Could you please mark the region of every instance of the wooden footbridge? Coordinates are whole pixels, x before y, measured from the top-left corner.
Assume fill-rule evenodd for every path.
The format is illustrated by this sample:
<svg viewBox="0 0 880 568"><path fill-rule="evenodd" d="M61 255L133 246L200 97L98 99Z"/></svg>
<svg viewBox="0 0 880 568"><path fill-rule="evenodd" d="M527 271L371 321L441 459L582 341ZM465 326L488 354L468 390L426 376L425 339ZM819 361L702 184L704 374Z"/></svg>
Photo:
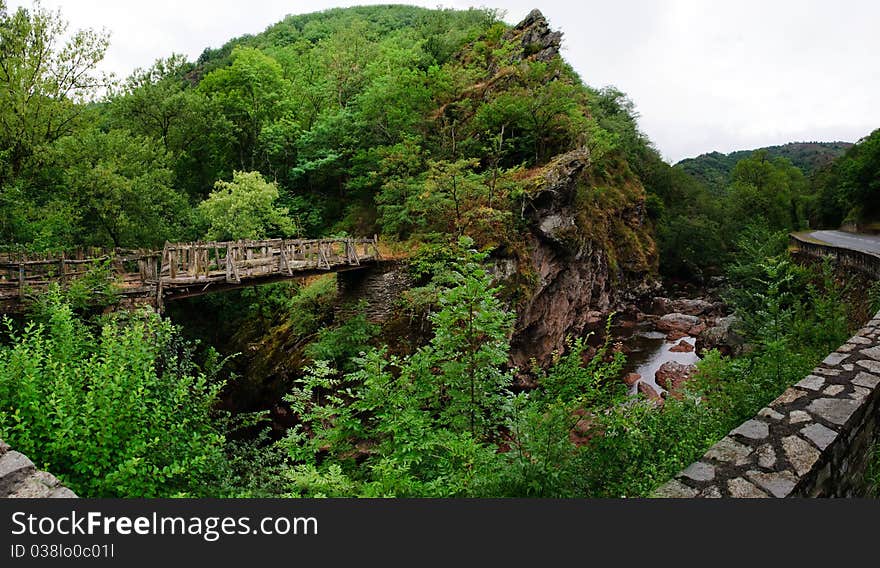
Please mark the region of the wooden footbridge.
<svg viewBox="0 0 880 568"><path fill-rule="evenodd" d="M45 291L53 281L63 286L94 273L99 266L108 270L121 302L133 304L148 303L161 310L165 301L317 274L358 269L380 261L377 237L300 240L277 239L253 241L167 243L162 250L79 250L73 253L58 255L36 255L21 253L0 254L0 312L19 312L29 299Z"/></svg>

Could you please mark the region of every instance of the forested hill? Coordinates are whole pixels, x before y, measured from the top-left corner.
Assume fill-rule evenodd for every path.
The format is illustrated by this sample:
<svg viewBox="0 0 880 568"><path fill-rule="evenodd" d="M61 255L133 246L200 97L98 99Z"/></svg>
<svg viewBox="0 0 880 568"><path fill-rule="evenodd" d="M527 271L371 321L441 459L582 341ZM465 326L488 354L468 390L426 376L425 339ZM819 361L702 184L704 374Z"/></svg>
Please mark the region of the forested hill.
<svg viewBox="0 0 880 568"><path fill-rule="evenodd" d="M807 176L843 155L853 144L849 142L797 142L751 150L743 150L725 154L714 152L703 154L694 158L687 158L674 165L703 183L714 193L724 192L729 182L731 173L738 162L758 150L765 151L769 159L782 158L787 159Z"/></svg>

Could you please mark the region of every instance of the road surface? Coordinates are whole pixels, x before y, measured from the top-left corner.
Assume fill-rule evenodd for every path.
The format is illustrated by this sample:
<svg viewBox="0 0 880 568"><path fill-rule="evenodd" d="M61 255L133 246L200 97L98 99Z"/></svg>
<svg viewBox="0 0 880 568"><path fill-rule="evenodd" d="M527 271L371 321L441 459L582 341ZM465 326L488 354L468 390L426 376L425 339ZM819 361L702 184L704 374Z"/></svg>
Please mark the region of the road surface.
<svg viewBox="0 0 880 568"><path fill-rule="evenodd" d="M807 236L813 239L836 246L850 249L878 254L880 254L880 236L858 234L829 230L822 230L809 233Z"/></svg>

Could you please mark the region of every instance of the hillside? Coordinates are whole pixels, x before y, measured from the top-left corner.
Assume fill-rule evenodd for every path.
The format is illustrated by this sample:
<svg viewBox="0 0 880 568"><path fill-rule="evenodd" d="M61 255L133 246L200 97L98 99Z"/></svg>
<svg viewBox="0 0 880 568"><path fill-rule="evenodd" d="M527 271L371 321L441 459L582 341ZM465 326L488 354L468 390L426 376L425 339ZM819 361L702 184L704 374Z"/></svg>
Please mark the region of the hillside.
<svg viewBox="0 0 880 568"><path fill-rule="evenodd" d="M786 158L795 166L801 169L805 175L809 175L841 156L853 145L851 142L796 142L751 150L742 150L726 154L712 152L679 161L674 167L681 169L703 183L716 195L724 192L730 180L730 175L738 161L748 157L755 151L766 151L769 158Z"/></svg>

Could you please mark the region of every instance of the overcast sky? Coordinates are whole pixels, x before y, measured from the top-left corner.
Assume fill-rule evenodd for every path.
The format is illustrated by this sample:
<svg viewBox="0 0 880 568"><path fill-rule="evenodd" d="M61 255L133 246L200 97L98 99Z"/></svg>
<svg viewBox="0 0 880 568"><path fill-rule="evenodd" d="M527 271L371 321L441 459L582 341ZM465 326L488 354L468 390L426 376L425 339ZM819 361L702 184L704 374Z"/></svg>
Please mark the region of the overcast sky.
<svg viewBox="0 0 880 568"><path fill-rule="evenodd" d="M563 54L590 86L616 85L633 99L641 116L639 123L667 160L674 161L715 150L726 152L794 141L833 140L854 141L880 126L880 3L873 0L739 0L730 3L711 0L607 0L597 1L515 0L503 3L489 0L432 0L408 2L429 7L465 8L474 5L505 9L507 22L516 23L536 6L542 10L553 28L564 31ZM105 28L111 32L111 45L103 66L121 77L175 51L196 59L205 47L218 47L234 36L262 31L288 14L310 12L336 6L383 3L366 1L300 0L43 0L43 6L60 9L73 28ZM9 8L31 4L30 0L8 0Z"/></svg>

